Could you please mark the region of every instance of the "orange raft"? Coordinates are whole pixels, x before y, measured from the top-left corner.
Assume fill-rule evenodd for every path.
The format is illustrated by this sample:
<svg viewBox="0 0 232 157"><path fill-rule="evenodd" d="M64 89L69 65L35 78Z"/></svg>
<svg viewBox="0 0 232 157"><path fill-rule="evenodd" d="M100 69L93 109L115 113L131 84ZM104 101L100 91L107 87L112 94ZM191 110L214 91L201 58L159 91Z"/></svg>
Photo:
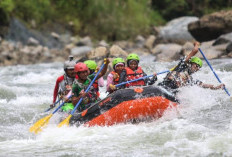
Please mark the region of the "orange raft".
<svg viewBox="0 0 232 157"><path fill-rule="evenodd" d="M93 126L97 125L102 126L109 126L120 123L132 122L136 121L136 122L149 120L152 119L156 119L162 116L165 110L169 108L175 107L177 105L177 101L174 95L161 87L150 86L146 86L141 88L132 88L119 90L111 94L104 99L92 105L92 106L80 113L77 113L73 115L70 121L70 124L75 124L79 126L80 124L84 124L87 126Z"/></svg>

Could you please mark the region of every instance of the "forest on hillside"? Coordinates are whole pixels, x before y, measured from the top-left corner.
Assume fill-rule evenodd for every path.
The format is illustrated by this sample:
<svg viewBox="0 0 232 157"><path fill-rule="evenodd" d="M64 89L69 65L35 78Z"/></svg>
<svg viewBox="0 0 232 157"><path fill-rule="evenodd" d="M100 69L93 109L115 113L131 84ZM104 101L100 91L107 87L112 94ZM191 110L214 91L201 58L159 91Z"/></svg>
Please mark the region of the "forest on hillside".
<svg viewBox="0 0 232 157"><path fill-rule="evenodd" d="M182 16L196 16L200 17L206 14L221 10L225 10L232 9L232 0L0 0L0 27L8 26L11 18L16 18L20 20L30 28L41 30L53 29L57 25L61 26L62 29L69 29L73 34L77 34L81 36L90 35L96 39L105 39L111 41L126 39L132 38L138 34L145 34L150 33L152 26L156 26L165 24L168 21L174 18Z"/></svg>

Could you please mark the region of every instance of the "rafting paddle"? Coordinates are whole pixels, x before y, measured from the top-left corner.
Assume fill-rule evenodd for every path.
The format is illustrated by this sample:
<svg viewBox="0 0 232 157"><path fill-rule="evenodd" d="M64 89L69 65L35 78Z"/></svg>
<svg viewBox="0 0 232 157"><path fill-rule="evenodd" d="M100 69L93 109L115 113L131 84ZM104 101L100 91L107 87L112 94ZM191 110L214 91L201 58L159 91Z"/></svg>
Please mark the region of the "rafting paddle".
<svg viewBox="0 0 232 157"><path fill-rule="evenodd" d="M205 60L213 73L217 79L219 83L222 83L218 76L215 72L211 65L204 54L202 50L199 48L199 50ZM225 86L224 88L225 92L229 95L227 96L231 96L227 89L226 88Z"/></svg>
<svg viewBox="0 0 232 157"><path fill-rule="evenodd" d="M53 105L53 107L51 107L44 111L47 112L54 108L58 102L59 103L62 99L63 98L58 98L60 99L56 101ZM72 91L68 91L70 92L64 97L68 98L72 93Z"/></svg>
<svg viewBox="0 0 232 157"><path fill-rule="evenodd" d="M70 120L77 108L79 106L83 99L83 97L82 97L75 106L75 107L72 111L70 115L64 120L60 123L59 123L58 127L62 127L63 125L67 125L68 127L69 123ZM103 69L105 65L105 62L101 67L99 71L97 73L94 78L91 82L88 87L85 91L85 93L87 93L92 85L95 81L99 74Z"/></svg>
<svg viewBox="0 0 232 157"><path fill-rule="evenodd" d="M60 102L61 98L60 99L56 101L53 105L53 107L51 107L44 111L45 112L47 112L54 108L56 105L56 104Z"/></svg>
<svg viewBox="0 0 232 157"><path fill-rule="evenodd" d="M136 79L124 82L120 83L114 86L118 87L122 85L123 85L133 82L141 80L154 76L155 75L150 75L146 76ZM164 73L171 72L168 70L163 71L156 74L159 75Z"/></svg>
<svg viewBox="0 0 232 157"><path fill-rule="evenodd" d="M41 131L42 131L42 128L46 125L47 125L50 119L53 115L54 114L67 102L63 102L62 104L57 107L57 109L47 116L37 121L34 125L30 127L29 131L32 132L34 132L36 134ZM73 96L71 94L67 99L69 99Z"/></svg>

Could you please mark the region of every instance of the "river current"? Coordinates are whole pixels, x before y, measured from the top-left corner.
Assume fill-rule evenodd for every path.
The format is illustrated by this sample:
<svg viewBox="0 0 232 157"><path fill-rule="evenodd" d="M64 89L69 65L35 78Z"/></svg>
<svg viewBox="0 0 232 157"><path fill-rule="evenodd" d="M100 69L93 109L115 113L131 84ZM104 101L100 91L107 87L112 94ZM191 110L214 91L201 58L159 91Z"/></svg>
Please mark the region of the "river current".
<svg viewBox="0 0 232 157"><path fill-rule="evenodd" d="M29 132L29 128L38 120L48 114L44 112L52 101L53 90L55 83L57 77L63 74L63 67L62 63L52 63L48 64L23 65L0 67L0 156L5 157L15 157L22 156L26 157L37 156L47 156L51 157L56 156L62 157L67 156L134 156L139 157L143 156L147 157L154 156L232 156L232 102L224 90L216 90L204 89L197 86L183 87L180 91L177 96L180 102L176 110L168 110L160 119L149 122L144 122L137 124L121 124L108 127L67 127L59 128L56 126L59 115L55 114L50 120L49 124L40 134L36 135ZM232 59L220 59L210 61L217 74L230 92L232 92ZM141 65L148 74L152 74L154 71L158 72L169 69L178 63L176 62L151 62L151 59L145 57ZM218 85L217 80L205 62L202 69L192 76L206 83ZM101 88L101 97L106 97L105 88ZM158 76L158 82L162 81L164 74Z"/></svg>

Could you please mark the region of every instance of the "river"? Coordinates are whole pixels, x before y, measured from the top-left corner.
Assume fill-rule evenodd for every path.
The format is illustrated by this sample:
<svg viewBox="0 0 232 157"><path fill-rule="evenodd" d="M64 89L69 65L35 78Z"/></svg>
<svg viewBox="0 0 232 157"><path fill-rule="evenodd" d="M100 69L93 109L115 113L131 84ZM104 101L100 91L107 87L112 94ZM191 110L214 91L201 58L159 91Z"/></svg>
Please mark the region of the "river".
<svg viewBox="0 0 232 157"><path fill-rule="evenodd" d="M63 74L62 63L51 63L49 64L23 65L0 67L0 152L0 156L5 157L15 157L22 156L26 157L37 156L47 156L51 157L56 156L62 157L67 156L96 156L100 157L107 156L134 156L139 157L143 156L147 157L160 156L232 156L232 102L224 90L213 90L205 89L195 86L181 88L177 96L180 101L177 110L170 110L166 112L162 118L147 123L143 122L138 124L121 124L108 127L68 127L58 128L56 124L59 116L56 114L51 118L48 126L40 134L36 135L29 132L29 127L41 118L47 116L44 112L52 101L52 96L56 78ZM232 59L210 60L216 72L225 84L229 91L232 91ZM140 63L148 74L153 74L152 70L158 72L169 69L178 63L176 62L165 63L157 62L153 62L147 57L144 61ZM206 83L218 84L217 80L204 61L203 68L192 76ZM104 87L101 91L101 97L106 96ZM161 81L166 74L158 76L158 82Z"/></svg>

